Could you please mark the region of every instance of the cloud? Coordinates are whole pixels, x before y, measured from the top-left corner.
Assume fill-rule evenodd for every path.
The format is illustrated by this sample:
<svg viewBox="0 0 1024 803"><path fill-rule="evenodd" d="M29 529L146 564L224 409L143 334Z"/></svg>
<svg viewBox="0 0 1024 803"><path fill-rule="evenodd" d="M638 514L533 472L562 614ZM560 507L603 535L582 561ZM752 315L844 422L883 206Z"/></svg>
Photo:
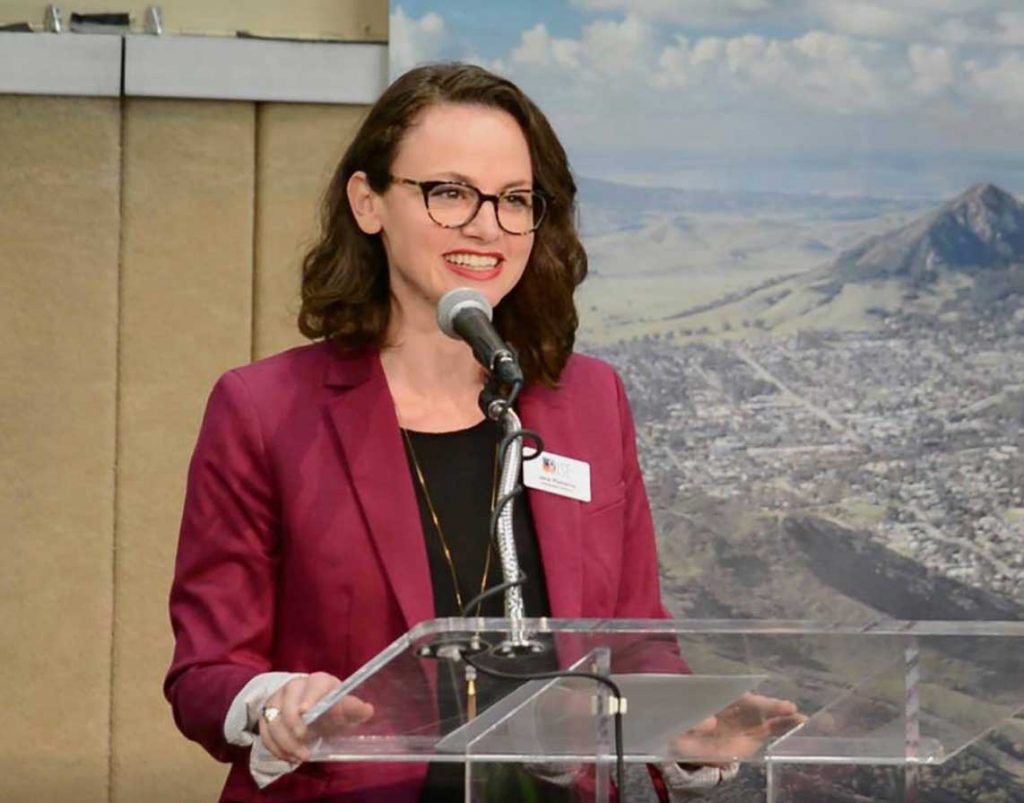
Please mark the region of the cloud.
<svg viewBox="0 0 1024 803"><path fill-rule="evenodd" d="M657 70L652 76L652 82L656 87L667 89L686 87L690 82L691 78L702 66L710 61L717 62L719 58L719 53L708 53L712 40L702 40L708 43L702 49L702 53L699 61L695 59L694 52L688 39L681 35L676 35L674 44L664 47L657 60ZM713 40L716 44L720 40Z"/></svg>
<svg viewBox="0 0 1024 803"><path fill-rule="evenodd" d="M1014 47L1024 47L1024 11L1015 11L1011 12L1005 12L997 15L996 20L998 28L997 37L1000 43Z"/></svg>
<svg viewBox="0 0 1024 803"><path fill-rule="evenodd" d="M569 68L579 68L582 45L579 41L568 39L558 39L551 37L544 23L539 23L532 28L522 32L519 45L511 53L512 63L545 67L555 64Z"/></svg>
<svg viewBox="0 0 1024 803"><path fill-rule="evenodd" d="M709 27L714 28L778 16L777 3L772 0L572 0L573 5L586 11L595 12L619 11L648 20L670 22L691 27Z"/></svg>
<svg viewBox="0 0 1024 803"><path fill-rule="evenodd" d="M983 99L1007 111L1012 110L1020 117L1024 102L1024 54L1012 53L1005 56L994 64L986 65L973 60L966 63L965 68L971 88Z"/></svg>
<svg viewBox="0 0 1024 803"><path fill-rule="evenodd" d="M859 36L878 38L898 37L906 34L915 27L914 21L907 13L906 9L901 9L892 5L884 5L868 2L819 3L819 18L838 32Z"/></svg>
<svg viewBox="0 0 1024 803"><path fill-rule="evenodd" d="M913 73L911 89L918 94L927 97L935 96L953 87L955 79L953 54L946 47L914 44L908 48L907 58Z"/></svg>
<svg viewBox="0 0 1024 803"><path fill-rule="evenodd" d="M893 91L887 78L893 71L893 64L882 64L880 47L827 32L812 31L792 39L772 39L752 34L734 37L705 37L693 42L680 35L662 50L658 59L658 70L651 82L661 88L703 87L706 92L713 85L715 93L733 98L735 102L751 102L753 95L774 105L781 102L798 107L816 107L840 113L887 108L892 103Z"/></svg>
<svg viewBox="0 0 1024 803"><path fill-rule="evenodd" d="M1024 12L1016 11L1007 11L988 16L976 17L950 17L937 25L934 36L937 40L957 45L978 46L1017 47L1024 46Z"/></svg>
<svg viewBox="0 0 1024 803"><path fill-rule="evenodd" d="M552 37L542 22L522 32L518 44L511 52L511 63L526 68L561 69L575 80L622 83L634 80L636 75L653 68L652 53L655 47L653 31L649 24L635 16L628 15L620 21L603 19L592 22L584 27L578 40Z"/></svg>
<svg viewBox="0 0 1024 803"><path fill-rule="evenodd" d="M587 12L630 14L651 22L673 24L686 28L688 32L736 32L740 30L791 29L819 29L855 37L902 41L990 44L996 46L1018 46L1024 43L1024 14L1019 7L1019 0L571 0L573 5Z"/></svg>
<svg viewBox="0 0 1024 803"><path fill-rule="evenodd" d="M647 68L654 42L653 31L650 25L637 16L629 14L620 22L609 20L600 20L585 26L583 33L583 47L593 58L592 65L600 72L611 75L631 72Z"/></svg>
<svg viewBox="0 0 1024 803"><path fill-rule="evenodd" d="M1024 33L1024 12L1000 10L997 0L889 0L885 6L875 0L793 0L789 3L767 3L760 0L672 0L573 0L582 8L627 10L619 20L601 16L583 27L578 38L554 38L543 23L523 32L511 60L527 83L542 80L559 88L545 91L596 119L601 109L612 115L627 107L646 107L640 114L688 113L742 107L767 115L910 115L916 120L948 120L968 102L1005 105L1017 90L1004 84L1016 74L1013 50L950 43L949 37L1011 41ZM733 35L691 35L686 28L652 20L687 9L726 20L734 15L780 13L797 5L832 24L785 37L746 32ZM943 36L902 41L924 22L950 15L958 6L969 10L958 32L948 25ZM963 66L974 59L970 76Z"/></svg>
<svg viewBox="0 0 1024 803"><path fill-rule="evenodd" d="M398 6L390 16L389 50L390 70L392 76L396 76L419 64L437 60L442 56L448 38L445 20L438 13L430 12L417 19L408 16L402 7Z"/></svg>

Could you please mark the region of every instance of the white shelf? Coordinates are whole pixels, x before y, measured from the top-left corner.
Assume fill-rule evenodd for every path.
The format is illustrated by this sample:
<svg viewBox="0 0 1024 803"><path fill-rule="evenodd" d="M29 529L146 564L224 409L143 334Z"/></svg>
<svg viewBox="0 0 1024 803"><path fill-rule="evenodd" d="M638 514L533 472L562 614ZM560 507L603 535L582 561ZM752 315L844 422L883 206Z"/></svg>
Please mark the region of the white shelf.
<svg viewBox="0 0 1024 803"><path fill-rule="evenodd" d="M373 103L387 84L387 45L366 43L330 43L187 36L156 36L134 35L125 38L125 95L130 96L201 98L353 104Z"/></svg>
<svg viewBox="0 0 1024 803"><path fill-rule="evenodd" d="M120 96L139 97L189 98L351 104L369 104L376 100L388 83L387 45L378 43L345 43L217 37L131 34L126 36L94 34L0 33L0 94L34 94L92 96Z"/></svg>
<svg viewBox="0 0 1024 803"><path fill-rule="evenodd" d="M118 35L81 35L38 33L16 33L0 32L0 94L66 95L85 96L119 96L121 92L121 59L122 37Z"/></svg>

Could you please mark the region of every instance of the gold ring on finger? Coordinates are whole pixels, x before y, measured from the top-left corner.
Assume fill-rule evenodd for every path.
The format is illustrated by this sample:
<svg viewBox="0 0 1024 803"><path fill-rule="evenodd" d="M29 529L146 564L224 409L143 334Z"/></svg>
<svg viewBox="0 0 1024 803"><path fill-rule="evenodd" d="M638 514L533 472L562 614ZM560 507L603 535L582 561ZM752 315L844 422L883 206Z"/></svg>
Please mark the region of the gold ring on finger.
<svg viewBox="0 0 1024 803"><path fill-rule="evenodd" d="M281 712L279 708L275 707L269 707L263 706L261 713L262 717L266 723L270 724L279 716Z"/></svg>

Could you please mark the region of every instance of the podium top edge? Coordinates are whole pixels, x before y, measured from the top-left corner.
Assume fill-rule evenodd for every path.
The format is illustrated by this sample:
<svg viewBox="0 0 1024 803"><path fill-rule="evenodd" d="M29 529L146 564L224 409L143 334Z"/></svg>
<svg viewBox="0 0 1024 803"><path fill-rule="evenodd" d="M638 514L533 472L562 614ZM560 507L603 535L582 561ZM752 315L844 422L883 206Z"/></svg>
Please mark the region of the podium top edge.
<svg viewBox="0 0 1024 803"><path fill-rule="evenodd" d="M794 620L644 619L573 619L540 618L524 620L524 627L535 633L626 634L677 635L824 636L847 636L988 637L1024 638L1024 621L988 621L905 620L881 619L867 624ZM413 639L434 635L462 633L477 631L499 632L508 630L509 620L501 618L442 618L421 622L406 634Z"/></svg>

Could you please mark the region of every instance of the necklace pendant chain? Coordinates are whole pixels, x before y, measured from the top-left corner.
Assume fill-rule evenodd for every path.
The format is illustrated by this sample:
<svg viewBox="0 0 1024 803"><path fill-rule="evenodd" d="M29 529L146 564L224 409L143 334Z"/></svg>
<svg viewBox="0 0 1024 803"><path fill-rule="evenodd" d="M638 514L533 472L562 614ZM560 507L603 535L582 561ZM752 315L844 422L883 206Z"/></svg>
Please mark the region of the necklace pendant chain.
<svg viewBox="0 0 1024 803"><path fill-rule="evenodd" d="M464 610L464 603L451 550L429 492L425 477L415 452L410 435L405 428L400 428L409 452L418 483L422 491L431 520L439 539L452 581L455 597L460 613ZM490 572L493 545L490 532L488 536L488 544L479 593L483 593L486 589L487 579ZM491 510L493 514L496 499L497 487L498 448L495 444L494 476L492 480ZM483 602L477 604L476 615L479 617Z"/></svg>

